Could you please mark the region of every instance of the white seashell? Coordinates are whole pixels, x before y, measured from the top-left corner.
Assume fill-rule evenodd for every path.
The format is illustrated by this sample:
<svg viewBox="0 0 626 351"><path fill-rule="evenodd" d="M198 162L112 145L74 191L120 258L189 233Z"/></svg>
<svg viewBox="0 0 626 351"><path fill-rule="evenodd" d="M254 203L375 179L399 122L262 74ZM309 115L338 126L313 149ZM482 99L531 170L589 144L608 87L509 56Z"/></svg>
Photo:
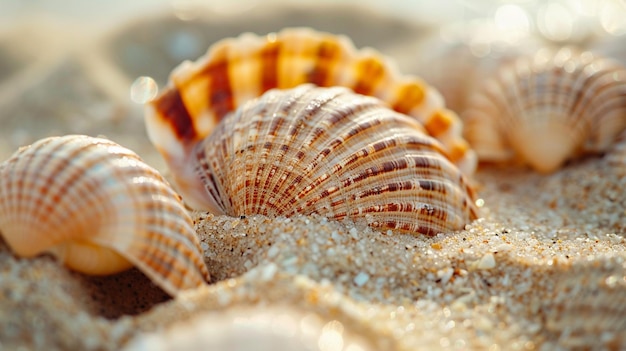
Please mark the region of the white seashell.
<svg viewBox="0 0 626 351"><path fill-rule="evenodd" d="M148 104L146 111L146 124L149 137L169 165L179 190L190 204L194 205L194 169L189 167L191 151L198 142L211 133L222 118L239 106L273 88L288 89L306 83L311 83L321 86L346 86L360 94L376 96L390 105L394 110L414 117L424 125L429 134L441 141L446 155L467 174L473 173L476 165L476 157L462 136L462 125L455 113L445 108L440 93L418 78L400 75L393 64L372 49L357 50L347 37L318 32L308 29L298 28L285 30L262 37L247 33L235 39L225 39L210 47L207 54L194 63L185 61L171 73L169 84L159 97Z"/></svg>
<svg viewBox="0 0 626 351"><path fill-rule="evenodd" d="M291 216L297 214L317 214L336 219L365 218L370 226L384 230L389 229L429 235L463 229L465 225L478 217L474 193L461 172L444 155L444 146L429 135L421 124L412 118L389 109L378 99L354 93L344 87L322 88L308 84L289 90L270 90L258 99L250 101L222 120L212 134L196 145L191 160L196 179L194 198L202 209L234 216L261 214L269 216Z"/></svg>
<svg viewBox="0 0 626 351"><path fill-rule="evenodd" d="M554 52L550 50L542 50L532 57L525 57L502 67L494 78L486 82L478 93L471 98L470 105L463 115L465 126L465 136L477 153L481 161L505 162L515 160L528 164L539 172L551 172L561 167L565 161L584 154L602 153L610 147L619 133L626 128L626 69L611 60L594 56L589 52L580 52L567 47Z"/></svg>
<svg viewBox="0 0 626 351"><path fill-rule="evenodd" d="M468 98L484 81L484 77L492 76L501 65L514 60L520 56L536 52L541 47L538 38L518 31L514 33L503 30L490 21L463 21L443 26L424 41L415 51L413 59L411 72L415 72L438 90L445 99L446 106L461 115L466 107Z"/></svg>
<svg viewBox="0 0 626 351"><path fill-rule="evenodd" d="M136 266L169 294L174 295L181 290L201 286L209 277L191 219L177 195L158 172L147 165L133 152L108 140L86 136L71 135L43 139L19 150L0 166L0 232L12 250L19 256L32 257L48 251L71 269L94 275L112 274Z"/></svg>

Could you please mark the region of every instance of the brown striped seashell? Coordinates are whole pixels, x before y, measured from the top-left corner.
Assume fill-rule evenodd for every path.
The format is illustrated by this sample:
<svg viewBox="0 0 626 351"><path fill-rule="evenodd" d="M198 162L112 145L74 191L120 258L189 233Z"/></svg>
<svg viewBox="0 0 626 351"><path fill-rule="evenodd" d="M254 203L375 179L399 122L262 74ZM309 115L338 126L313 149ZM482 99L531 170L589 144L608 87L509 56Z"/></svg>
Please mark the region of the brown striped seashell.
<svg viewBox="0 0 626 351"><path fill-rule="evenodd" d="M350 88L359 94L375 96L384 101L396 111L410 115L423 124L428 133L442 142L443 152L466 174L472 174L476 165L475 155L461 135L463 126L455 113L445 108L440 93L418 78L400 75L393 64L372 49L357 50L348 38L303 28L288 29L261 37L248 33L234 39L225 39L211 46L205 56L193 63L186 61L172 72L169 84L160 96L147 105L146 122L149 137L166 161L184 198L193 205L197 187L194 178L195 171L191 166L190 159L193 147L212 132L220 120L239 106L273 88L290 89L307 82L323 87L342 86Z"/></svg>
<svg viewBox="0 0 626 351"><path fill-rule="evenodd" d="M0 232L9 246L18 256L32 257L45 252L50 253L71 269L88 274L99 275L112 274L136 266L168 294L175 295L182 290L202 286L209 277L192 222L179 197L158 172L146 164L133 152L109 140L76 135L43 139L20 149L9 159L0 165Z"/></svg>
<svg viewBox="0 0 626 351"><path fill-rule="evenodd" d="M555 171L568 160L586 154L597 154L606 151L626 126L626 69L612 60L595 56L589 52L580 52L568 47L555 51L545 49L530 57L524 57L501 68L495 77L485 83L480 91L471 98L470 105L463 115L465 126L465 136L477 153L480 161L499 162L516 161L528 164L537 171L547 173Z"/></svg>
<svg viewBox="0 0 626 351"><path fill-rule="evenodd" d="M307 84L289 90L272 89L257 99L248 102L220 122L213 133L194 147L191 160L197 188L194 198L201 208L215 213L236 216L259 214L270 216L290 216L298 214L317 214L338 220L364 218L371 227L428 235L459 230L478 216L474 193L463 174L445 155L444 146L429 135L421 124L409 116L393 111L376 98L357 94L344 87L323 88Z"/></svg>

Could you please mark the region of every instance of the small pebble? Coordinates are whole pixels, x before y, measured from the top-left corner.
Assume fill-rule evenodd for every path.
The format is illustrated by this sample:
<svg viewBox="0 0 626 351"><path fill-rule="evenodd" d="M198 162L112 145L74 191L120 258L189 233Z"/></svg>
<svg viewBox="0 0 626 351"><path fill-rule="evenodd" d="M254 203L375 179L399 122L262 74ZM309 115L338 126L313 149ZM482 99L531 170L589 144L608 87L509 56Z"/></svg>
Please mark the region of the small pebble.
<svg viewBox="0 0 626 351"><path fill-rule="evenodd" d="M496 261L494 255L491 253L487 253L480 259L477 265L477 269L484 270L491 269L495 267L496 267Z"/></svg>
<svg viewBox="0 0 626 351"><path fill-rule="evenodd" d="M369 275L367 273L361 272L357 274L358 275L354 278L354 282L358 287L362 287L365 283L366 284L369 279Z"/></svg>

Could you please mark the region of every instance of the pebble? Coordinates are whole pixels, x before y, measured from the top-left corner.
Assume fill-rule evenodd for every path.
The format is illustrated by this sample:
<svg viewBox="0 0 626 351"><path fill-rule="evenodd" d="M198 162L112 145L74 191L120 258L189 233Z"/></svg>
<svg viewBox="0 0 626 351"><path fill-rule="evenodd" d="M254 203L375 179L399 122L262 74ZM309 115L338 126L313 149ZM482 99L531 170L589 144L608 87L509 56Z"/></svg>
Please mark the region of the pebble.
<svg viewBox="0 0 626 351"><path fill-rule="evenodd" d="M494 256L492 253L488 253L484 255L483 255L479 261L478 260L477 269L478 269L482 270L491 269L496 267L496 261Z"/></svg>
<svg viewBox="0 0 626 351"><path fill-rule="evenodd" d="M359 287L361 287L367 283L369 279L370 278L368 274L363 272L359 272L354 279L354 283Z"/></svg>

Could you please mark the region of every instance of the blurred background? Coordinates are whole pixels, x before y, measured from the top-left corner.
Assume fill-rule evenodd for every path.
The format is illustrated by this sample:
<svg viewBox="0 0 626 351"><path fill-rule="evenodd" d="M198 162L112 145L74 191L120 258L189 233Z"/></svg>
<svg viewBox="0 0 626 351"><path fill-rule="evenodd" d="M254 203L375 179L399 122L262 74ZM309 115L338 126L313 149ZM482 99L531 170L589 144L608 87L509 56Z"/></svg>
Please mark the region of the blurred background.
<svg viewBox="0 0 626 351"><path fill-rule="evenodd" d="M290 26L305 26L349 36L357 47L371 46L395 60L403 73L417 74L440 89L450 107L461 113L467 95L504 61L536 51L539 47L571 45L626 61L626 0L500 0L381 1L367 0L265 1L253 0L209 1L175 0L149 0L93 2L74 0L0 0L0 159L5 159L18 147L45 136L75 133L106 136L136 151L150 163L160 168L162 164L146 137L143 125L142 103L155 96L166 82L169 72L183 60L199 58L215 40L248 32L264 34Z"/></svg>
<svg viewBox="0 0 626 351"><path fill-rule="evenodd" d="M624 0L499 0L442 0L437 2L422 0L413 1L397 0L384 1L376 0L307 0L281 1L243 0L222 1L200 0L136 0L132 2L121 0L112 0L105 2L88 2L77 0L1 0L0 19L3 27L10 27L24 18L39 13L45 13L56 17L61 20L77 21L90 26L109 26L131 17L153 13L170 8L182 19L195 16L193 11L185 13L188 9L201 7L219 14L229 14L269 5L289 6L306 5L314 6L345 5L367 7L374 11L426 24L437 24L484 17L491 17L499 23L499 27L517 27L521 30L537 30L554 39L564 39L581 35L586 31L604 31L616 35L624 34L626 30Z"/></svg>

